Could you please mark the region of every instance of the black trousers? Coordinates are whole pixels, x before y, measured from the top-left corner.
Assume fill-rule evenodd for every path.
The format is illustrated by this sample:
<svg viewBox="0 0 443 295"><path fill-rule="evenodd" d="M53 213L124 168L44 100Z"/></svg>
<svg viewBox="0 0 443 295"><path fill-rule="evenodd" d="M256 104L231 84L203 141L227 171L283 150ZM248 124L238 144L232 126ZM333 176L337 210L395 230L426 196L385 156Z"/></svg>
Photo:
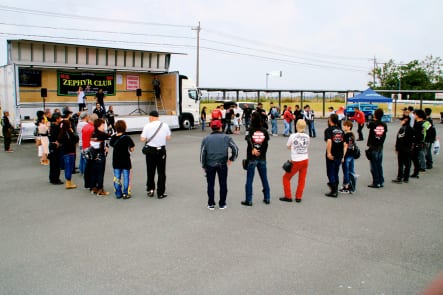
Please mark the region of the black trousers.
<svg viewBox="0 0 443 295"><path fill-rule="evenodd" d="M60 179L60 170L61 172L60 165L60 157L61 153L59 148L52 150L51 151L49 155L50 162L49 173L49 181L52 183L56 183L61 180Z"/></svg>
<svg viewBox="0 0 443 295"><path fill-rule="evenodd" d="M154 190L156 189L155 180L155 173L157 172L158 176L157 183L157 196L161 196L165 193L166 173L165 174L166 164L166 151L165 147L163 147L158 149L154 147L149 147L149 149L145 156L146 156L147 178L147 191Z"/></svg>
<svg viewBox="0 0 443 295"><path fill-rule="evenodd" d="M358 140L363 140L363 135L362 130L364 126L364 124L358 124L358 131L357 129L358 135Z"/></svg>
<svg viewBox="0 0 443 295"><path fill-rule="evenodd" d="M398 164L398 168L397 179L400 180L407 180L409 179L411 164L411 152L409 151L399 151L397 154Z"/></svg>

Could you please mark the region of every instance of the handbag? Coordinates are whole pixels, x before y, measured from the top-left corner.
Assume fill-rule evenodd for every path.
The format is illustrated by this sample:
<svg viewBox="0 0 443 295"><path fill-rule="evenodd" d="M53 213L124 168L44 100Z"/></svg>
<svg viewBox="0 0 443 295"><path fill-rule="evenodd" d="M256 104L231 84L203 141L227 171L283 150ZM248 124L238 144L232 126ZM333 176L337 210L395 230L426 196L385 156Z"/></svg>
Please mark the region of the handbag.
<svg viewBox="0 0 443 295"><path fill-rule="evenodd" d="M291 172L293 163L291 162L293 161L288 160L286 161L285 161L282 167L284 171L288 173Z"/></svg>
<svg viewBox="0 0 443 295"><path fill-rule="evenodd" d="M37 146L43 145L42 144L41 139L39 136L38 139L37 137L35 141L36 145Z"/></svg>
<svg viewBox="0 0 443 295"><path fill-rule="evenodd" d="M145 143L145 144L142 149L142 153L146 155L148 153L149 149L148 143L155 137L161 128L163 124L163 122L161 122L159 126L155 132Z"/></svg>

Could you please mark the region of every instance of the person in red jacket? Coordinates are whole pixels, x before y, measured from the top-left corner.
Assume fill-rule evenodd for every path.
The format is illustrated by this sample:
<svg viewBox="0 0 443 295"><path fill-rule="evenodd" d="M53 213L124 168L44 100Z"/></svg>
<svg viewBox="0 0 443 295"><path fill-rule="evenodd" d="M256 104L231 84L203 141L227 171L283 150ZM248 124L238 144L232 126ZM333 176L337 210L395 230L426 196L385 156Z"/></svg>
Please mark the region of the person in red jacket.
<svg viewBox="0 0 443 295"><path fill-rule="evenodd" d="M354 110L354 116L353 116L348 119L356 121L358 125L358 131L357 129L358 134L358 138L357 141L363 141L363 135L362 130L364 126L365 122L365 115L361 110L360 112L359 107L355 107Z"/></svg>

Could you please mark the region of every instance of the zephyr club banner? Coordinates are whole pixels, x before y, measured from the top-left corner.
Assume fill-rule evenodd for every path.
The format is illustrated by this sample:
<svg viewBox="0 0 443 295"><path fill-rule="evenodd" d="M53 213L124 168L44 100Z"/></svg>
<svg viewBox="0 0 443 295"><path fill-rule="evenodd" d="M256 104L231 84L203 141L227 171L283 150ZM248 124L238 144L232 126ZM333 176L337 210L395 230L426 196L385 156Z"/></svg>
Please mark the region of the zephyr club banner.
<svg viewBox="0 0 443 295"><path fill-rule="evenodd" d="M94 96L98 90L98 89L102 88L105 95L115 95L115 73L111 72L64 72L60 71L57 73L58 79L58 95L62 96L67 95L72 96L76 96L80 87L82 87L85 95L90 96Z"/></svg>

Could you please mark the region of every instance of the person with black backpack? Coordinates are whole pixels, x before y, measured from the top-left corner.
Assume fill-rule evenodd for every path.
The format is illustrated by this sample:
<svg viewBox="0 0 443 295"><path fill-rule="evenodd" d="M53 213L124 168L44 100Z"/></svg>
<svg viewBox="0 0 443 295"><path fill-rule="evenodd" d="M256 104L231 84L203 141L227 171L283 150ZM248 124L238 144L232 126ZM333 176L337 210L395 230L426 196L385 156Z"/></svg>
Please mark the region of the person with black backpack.
<svg viewBox="0 0 443 295"><path fill-rule="evenodd" d="M425 143L425 151L426 169L431 169L433 168L432 149L433 143L435 142L436 138L436 130L431 117L432 109L430 108L425 108L424 110L426 115L426 119L430 124L426 132Z"/></svg>

